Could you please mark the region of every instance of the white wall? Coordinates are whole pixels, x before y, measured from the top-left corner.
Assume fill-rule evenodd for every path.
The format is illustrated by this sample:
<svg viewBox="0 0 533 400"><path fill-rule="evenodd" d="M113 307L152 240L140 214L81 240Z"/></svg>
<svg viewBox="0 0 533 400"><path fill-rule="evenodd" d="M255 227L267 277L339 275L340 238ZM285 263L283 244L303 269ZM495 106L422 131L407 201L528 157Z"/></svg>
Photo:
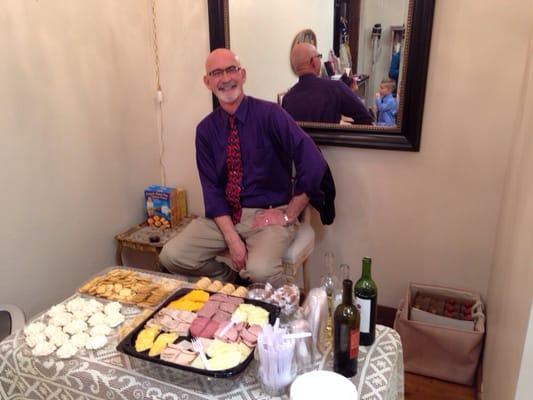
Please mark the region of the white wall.
<svg viewBox="0 0 533 400"><path fill-rule="evenodd" d="M163 112L165 151L164 162L167 174L167 184L185 188L190 212L201 216L204 212L202 195L196 166L195 151L195 131L197 123L212 110L211 94L203 83L202 78L205 73L204 63L209 51L209 39L207 1L189 0L158 0L158 29L161 65L162 87L164 95Z"/></svg>
<svg viewBox="0 0 533 400"><path fill-rule="evenodd" d="M533 294L533 249L530 242L533 237L533 150L533 138L531 130L533 126L533 92L533 3L530 7L523 10L523 15L515 20L515 24L524 24L528 31L525 35L524 41L529 41L529 57L526 65L522 65L522 87L515 93L521 102L515 122L511 127L514 138L504 192L504 199L499 223L497 240L488 293L487 310L487 335L485 344L484 371L484 388L487 400L508 399L513 398L519 375L521 376L520 390L524 391L520 396L531 398L531 367L533 363L531 310ZM528 376L529 381L521 377Z"/></svg>
<svg viewBox="0 0 533 400"><path fill-rule="evenodd" d="M333 0L229 0L230 46L239 56L248 73L246 86L248 93L257 97L277 102L277 94L286 91L297 82L297 77L292 71L290 64L290 55L291 45L296 34L303 29L312 29L317 37L317 48L326 61L329 50L333 48Z"/></svg>
<svg viewBox="0 0 533 400"><path fill-rule="evenodd" d="M0 149L0 180L3 190L0 215L2 223L0 230L0 303L16 303L31 315L66 297L84 280L97 271L114 263L114 235L142 219L143 187L158 180L157 143L153 97L153 71L150 41L149 1L66 1L58 0L36 1L3 0L0 4L0 127L2 142Z"/></svg>
<svg viewBox="0 0 533 400"><path fill-rule="evenodd" d="M533 391L533 381L531 381L531 376L533 376L533 308L531 308L529 322L527 330L527 334L524 347L516 391L516 400L527 400Z"/></svg>

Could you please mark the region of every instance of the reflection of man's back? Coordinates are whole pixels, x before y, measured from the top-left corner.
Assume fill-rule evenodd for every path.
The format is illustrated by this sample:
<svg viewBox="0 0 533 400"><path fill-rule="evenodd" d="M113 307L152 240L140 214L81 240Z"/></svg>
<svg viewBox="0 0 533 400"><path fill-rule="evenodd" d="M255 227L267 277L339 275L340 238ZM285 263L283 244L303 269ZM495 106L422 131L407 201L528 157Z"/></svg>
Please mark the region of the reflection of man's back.
<svg viewBox="0 0 533 400"><path fill-rule="evenodd" d="M343 82L324 79L318 77L321 65L320 60L321 56L313 45L306 43L297 43L291 51L291 63L300 80L284 95L281 106L297 121L311 121L316 122L339 123L342 115L351 118L356 124L372 124L373 119L364 105L360 100Z"/></svg>
<svg viewBox="0 0 533 400"><path fill-rule="evenodd" d="M300 75L298 83L293 86L284 96L282 102L282 106L296 121L311 121L316 122L339 123L342 115L352 118L356 124L371 124L373 120L365 106L353 92L342 81L333 81L320 78L313 74Z"/></svg>

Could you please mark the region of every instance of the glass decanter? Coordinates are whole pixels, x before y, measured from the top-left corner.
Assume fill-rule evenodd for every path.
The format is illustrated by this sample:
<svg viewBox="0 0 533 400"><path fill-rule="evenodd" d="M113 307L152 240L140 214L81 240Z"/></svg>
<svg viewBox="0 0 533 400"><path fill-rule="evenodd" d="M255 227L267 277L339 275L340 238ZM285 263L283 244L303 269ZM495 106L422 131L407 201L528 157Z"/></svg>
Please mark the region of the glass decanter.
<svg viewBox="0 0 533 400"><path fill-rule="evenodd" d="M326 252L324 257L325 267L326 272L321 278L321 287L325 290L328 300L328 313L329 311L328 319L326 327L326 336L329 342L332 337L332 318L334 310L333 305L333 298L336 292L340 291L340 285L339 280L335 274L333 270L334 260L334 256L332 252Z"/></svg>

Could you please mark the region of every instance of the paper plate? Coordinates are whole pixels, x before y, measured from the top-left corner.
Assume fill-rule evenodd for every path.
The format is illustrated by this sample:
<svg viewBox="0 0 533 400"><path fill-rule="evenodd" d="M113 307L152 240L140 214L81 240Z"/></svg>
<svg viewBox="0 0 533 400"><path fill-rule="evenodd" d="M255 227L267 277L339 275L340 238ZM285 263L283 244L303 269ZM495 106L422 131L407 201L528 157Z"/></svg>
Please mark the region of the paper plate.
<svg viewBox="0 0 533 400"><path fill-rule="evenodd" d="M296 400L332 399L339 400L358 400L358 395L356 387L348 378L334 372L320 370L322 371L312 371L299 376L292 384L290 390L290 400Z"/></svg>

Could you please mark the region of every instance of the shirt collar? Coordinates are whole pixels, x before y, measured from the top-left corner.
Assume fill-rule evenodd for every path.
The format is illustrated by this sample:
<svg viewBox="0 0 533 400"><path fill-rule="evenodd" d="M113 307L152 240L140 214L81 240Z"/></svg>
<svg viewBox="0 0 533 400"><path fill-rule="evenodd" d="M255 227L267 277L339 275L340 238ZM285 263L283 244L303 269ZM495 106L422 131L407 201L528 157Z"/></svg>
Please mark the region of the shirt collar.
<svg viewBox="0 0 533 400"><path fill-rule="evenodd" d="M310 81L319 78L313 73L308 73L303 75L302 74L299 78L300 83L301 82L306 81Z"/></svg>
<svg viewBox="0 0 533 400"><path fill-rule="evenodd" d="M241 124L245 124L248 113L250 100L248 96L245 95L238 108L235 113L236 118ZM221 123L223 127L228 127L229 114L221 108L220 109L221 112L220 117Z"/></svg>

